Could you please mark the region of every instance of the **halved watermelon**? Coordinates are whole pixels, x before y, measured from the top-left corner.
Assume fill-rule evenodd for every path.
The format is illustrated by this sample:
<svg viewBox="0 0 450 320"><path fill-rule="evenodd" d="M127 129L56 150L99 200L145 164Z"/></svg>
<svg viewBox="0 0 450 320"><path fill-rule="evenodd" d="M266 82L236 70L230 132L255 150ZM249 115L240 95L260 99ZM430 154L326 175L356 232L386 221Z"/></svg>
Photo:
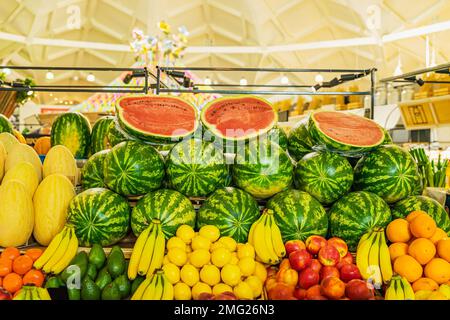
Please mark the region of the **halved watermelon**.
<svg viewBox="0 0 450 320"><path fill-rule="evenodd" d="M127 96L123 97L116 102L116 111L118 120L121 127L125 132L139 139L156 143L160 143L175 142L193 134L196 130L198 126L197 115L197 110L194 106L182 99L171 96L162 95L158 96Z"/></svg>
<svg viewBox="0 0 450 320"><path fill-rule="evenodd" d="M328 150L355 153L368 151L382 144L385 138L385 134L382 128L378 124L371 120L357 115L342 112L330 111L320 111L312 114L309 120L309 133L313 140L319 145L324 145Z"/></svg>
<svg viewBox="0 0 450 320"><path fill-rule="evenodd" d="M247 140L258 136L267 132L273 128L278 119L278 115L269 102L261 98L253 96L237 96L235 97L226 97L217 99L208 103L201 111L201 120L204 126L214 135L222 139L233 141Z"/></svg>

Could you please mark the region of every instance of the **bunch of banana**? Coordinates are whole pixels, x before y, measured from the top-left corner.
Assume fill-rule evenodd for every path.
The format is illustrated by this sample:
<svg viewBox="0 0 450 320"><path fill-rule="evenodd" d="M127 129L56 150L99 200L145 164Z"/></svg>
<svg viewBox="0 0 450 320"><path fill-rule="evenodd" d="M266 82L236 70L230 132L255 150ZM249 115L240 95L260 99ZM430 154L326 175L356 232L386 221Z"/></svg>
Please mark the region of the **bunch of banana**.
<svg viewBox="0 0 450 320"><path fill-rule="evenodd" d="M274 265L279 263L286 253L280 230L275 221L272 210L266 209L258 220L253 223L250 229L248 241L254 248L258 259L264 263Z"/></svg>
<svg viewBox="0 0 450 320"><path fill-rule="evenodd" d="M42 255L35 261L34 266L37 269L42 269L46 273L59 274L67 267L77 252L79 243L75 233L74 226L66 225L61 232L56 235Z"/></svg>
<svg viewBox="0 0 450 320"><path fill-rule="evenodd" d="M159 269L157 271L143 281L132 296L131 300L173 300L174 296L174 290L173 286L170 282L165 275L163 270Z"/></svg>
<svg viewBox="0 0 450 320"><path fill-rule="evenodd" d="M378 228L362 236L357 247L356 262L362 276L366 280L371 280L373 284L376 288L381 288L381 285L390 281L393 273L392 268L389 250L386 241L384 230L383 228Z"/></svg>
<svg viewBox="0 0 450 320"><path fill-rule="evenodd" d="M51 300L51 298L46 288L37 287L33 286L23 286L21 290L18 293L13 299L14 300Z"/></svg>
<svg viewBox="0 0 450 320"><path fill-rule="evenodd" d="M146 275L149 276L153 274L155 270L161 268L165 251L165 237L162 229L160 220L156 219L153 219L149 226L140 234L133 249L128 268L128 277L130 280L134 280L138 274L142 276Z"/></svg>
<svg viewBox="0 0 450 320"><path fill-rule="evenodd" d="M405 278L398 275L392 277L389 286L386 290L385 295L385 300L415 300L415 294L411 285Z"/></svg>

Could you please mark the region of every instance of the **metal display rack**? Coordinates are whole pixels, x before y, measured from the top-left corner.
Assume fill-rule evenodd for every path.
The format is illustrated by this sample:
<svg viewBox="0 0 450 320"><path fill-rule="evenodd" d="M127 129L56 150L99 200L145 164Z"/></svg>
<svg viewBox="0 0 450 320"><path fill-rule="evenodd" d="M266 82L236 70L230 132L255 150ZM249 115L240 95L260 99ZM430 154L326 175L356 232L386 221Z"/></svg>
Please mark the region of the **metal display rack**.
<svg viewBox="0 0 450 320"><path fill-rule="evenodd" d="M386 85L391 82L396 83L402 83L417 84L421 86L426 83L445 84L450 84L450 81L444 81L424 80L416 76L434 72L438 74L446 74L450 75L450 63L443 64L432 67L421 69L411 72L406 73L399 75L385 78L381 79L380 82L386 84Z"/></svg>

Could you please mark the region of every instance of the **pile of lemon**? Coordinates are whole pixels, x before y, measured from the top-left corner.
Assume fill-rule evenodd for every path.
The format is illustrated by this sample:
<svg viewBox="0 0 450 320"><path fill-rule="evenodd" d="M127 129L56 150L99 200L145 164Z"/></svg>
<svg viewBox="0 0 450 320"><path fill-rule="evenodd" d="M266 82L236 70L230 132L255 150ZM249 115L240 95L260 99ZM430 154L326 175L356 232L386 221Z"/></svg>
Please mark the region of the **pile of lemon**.
<svg viewBox="0 0 450 320"><path fill-rule="evenodd" d="M163 269L168 279L174 286L174 299L182 300L198 299L203 292L216 296L226 292L232 292L239 299L256 299L262 294L263 286L267 276L267 272L263 264L255 260L255 249L248 243L237 243L233 238L226 236L220 236L220 230L215 226L211 225L203 226L197 233L189 225L183 225L178 228L175 236L169 239L166 244L166 253L163 263Z"/></svg>

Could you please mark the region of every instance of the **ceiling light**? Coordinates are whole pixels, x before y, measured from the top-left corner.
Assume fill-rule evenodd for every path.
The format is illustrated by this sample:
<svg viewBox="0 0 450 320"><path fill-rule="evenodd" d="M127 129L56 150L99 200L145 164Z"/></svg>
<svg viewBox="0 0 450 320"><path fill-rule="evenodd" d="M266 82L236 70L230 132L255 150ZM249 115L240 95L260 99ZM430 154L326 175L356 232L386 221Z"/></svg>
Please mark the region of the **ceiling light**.
<svg viewBox="0 0 450 320"><path fill-rule="evenodd" d="M323 83L324 79L322 75L319 73L315 76L315 82L320 84Z"/></svg>
<svg viewBox="0 0 450 320"><path fill-rule="evenodd" d="M211 85L211 78L210 80L209 76L207 76L204 81L204 84L207 85Z"/></svg>
<svg viewBox="0 0 450 320"><path fill-rule="evenodd" d="M56 97L55 96L54 101L58 101L58 98Z"/></svg>
<svg viewBox="0 0 450 320"><path fill-rule="evenodd" d="M91 73L89 73L86 79L86 80L90 82L94 82L95 80L95 76Z"/></svg>
<svg viewBox="0 0 450 320"><path fill-rule="evenodd" d="M52 97L53 95L53 93L50 93L49 96Z"/></svg>
<svg viewBox="0 0 450 320"><path fill-rule="evenodd" d="M31 90L29 91L27 91L27 95L29 96L33 95L33 91Z"/></svg>
<svg viewBox="0 0 450 320"><path fill-rule="evenodd" d="M52 71L48 71L46 74L46 78L47 80L51 80L54 79L54 75Z"/></svg>
<svg viewBox="0 0 450 320"><path fill-rule="evenodd" d="M240 80L240 85L242 86L246 86L247 85L247 81L246 78L242 77Z"/></svg>
<svg viewBox="0 0 450 320"><path fill-rule="evenodd" d="M75 75L73 78L74 81L78 81L79 79L79 77Z"/></svg>
<svg viewBox="0 0 450 320"><path fill-rule="evenodd" d="M283 75L280 80L281 84L286 85L289 83L289 80L287 76Z"/></svg>
<svg viewBox="0 0 450 320"><path fill-rule="evenodd" d="M10 75L11 73L11 69L9 68L3 68L2 71L5 75Z"/></svg>

